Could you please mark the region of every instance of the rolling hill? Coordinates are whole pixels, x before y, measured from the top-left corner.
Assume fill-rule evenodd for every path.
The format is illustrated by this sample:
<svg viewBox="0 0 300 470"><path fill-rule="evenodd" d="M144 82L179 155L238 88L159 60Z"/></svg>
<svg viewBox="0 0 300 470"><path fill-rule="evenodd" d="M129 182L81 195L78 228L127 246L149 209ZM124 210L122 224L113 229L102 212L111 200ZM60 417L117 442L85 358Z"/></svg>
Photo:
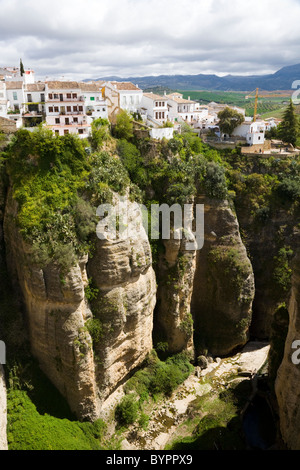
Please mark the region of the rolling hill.
<svg viewBox="0 0 300 470"><path fill-rule="evenodd" d="M209 90L232 91L251 91L258 87L262 90L270 91L275 90L291 90L293 81L300 80L300 64L284 67L275 73L267 75L240 76L236 75L229 75L222 77L215 75L207 75L203 74L193 75L167 75L123 78L114 76L99 78L95 80L105 80L128 81L138 84L140 88L145 89L155 86L164 87L175 90Z"/></svg>

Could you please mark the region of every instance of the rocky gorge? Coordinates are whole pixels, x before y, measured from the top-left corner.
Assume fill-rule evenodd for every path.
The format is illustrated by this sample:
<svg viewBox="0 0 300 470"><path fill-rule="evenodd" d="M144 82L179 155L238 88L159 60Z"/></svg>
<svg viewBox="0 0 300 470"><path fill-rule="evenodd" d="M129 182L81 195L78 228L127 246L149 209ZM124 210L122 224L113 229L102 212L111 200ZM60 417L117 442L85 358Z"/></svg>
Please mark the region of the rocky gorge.
<svg viewBox="0 0 300 470"><path fill-rule="evenodd" d="M51 138L43 134L30 142L24 130L22 135L13 141L6 153L2 170L1 199L1 277L10 283L18 303L19 313L30 352L45 375L66 400L72 412L80 422L96 422L107 417L112 398L144 367L154 348L162 359L183 354L195 368L211 357L226 358L245 346L251 338L268 341L276 310L284 304L289 314L289 328L287 337L282 338L285 348L280 357L274 385L280 423L279 428L284 444L291 449L300 448L297 438L298 406L297 398L298 369L290 360L292 342L297 339L299 283L298 268L298 199L281 195L278 188L291 170L299 173L299 162L269 162L258 166L252 162L243 162L238 153L220 156L189 134L181 136L168 143L129 141L108 137L98 151L103 155L90 163L84 149L66 140L67 152L53 150L48 154L42 154L43 144L53 145ZM186 250L186 243L191 240L183 231L180 241L172 234L169 240L152 241L143 227L143 215L137 202L139 192L130 185L136 185L144 194L142 202L182 202L182 194L191 186L183 201L192 203L189 217L195 226L195 204L203 204L205 208L204 244L201 250ZM113 206L115 194L124 194L127 206L127 228L132 235L128 238L100 239L96 236L95 211L107 191ZM49 215L49 208L53 209L51 196L67 192L65 181L69 176L81 199L92 201L93 217L85 205L82 220L78 218L78 200L73 196ZM0 424L1 446L6 449L6 393L1 372L0 393ZM1 332L9 347L12 343L7 330L13 327L7 314L7 303L1 303ZM49 194L36 194L28 182L38 183L41 177L45 187L49 184ZM66 245L75 247L76 257L70 252L64 253L64 264L58 254ZM60 216L63 229L58 238L51 232ZM86 235L82 229L92 221L92 230ZM52 249L51 255L43 251L46 245ZM8 362L6 369L8 381L11 366ZM42 214L39 220L34 212L40 210ZM147 177L139 171L147 169ZM124 182L118 179L124 173Z"/></svg>

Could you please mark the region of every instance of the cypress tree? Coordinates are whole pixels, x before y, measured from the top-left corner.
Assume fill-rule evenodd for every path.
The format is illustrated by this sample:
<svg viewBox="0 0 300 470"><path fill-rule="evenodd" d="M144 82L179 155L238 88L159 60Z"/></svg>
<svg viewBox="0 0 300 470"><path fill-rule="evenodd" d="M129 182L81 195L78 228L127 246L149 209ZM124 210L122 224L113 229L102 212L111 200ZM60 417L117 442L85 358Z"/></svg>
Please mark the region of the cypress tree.
<svg viewBox="0 0 300 470"><path fill-rule="evenodd" d="M279 137L285 142L291 144L295 147L299 133L299 121L295 111L295 107L291 99L289 106L288 106L284 114L283 119L279 127Z"/></svg>
<svg viewBox="0 0 300 470"><path fill-rule="evenodd" d="M22 59L20 59L20 75L23 76L25 72L24 67L22 61Z"/></svg>

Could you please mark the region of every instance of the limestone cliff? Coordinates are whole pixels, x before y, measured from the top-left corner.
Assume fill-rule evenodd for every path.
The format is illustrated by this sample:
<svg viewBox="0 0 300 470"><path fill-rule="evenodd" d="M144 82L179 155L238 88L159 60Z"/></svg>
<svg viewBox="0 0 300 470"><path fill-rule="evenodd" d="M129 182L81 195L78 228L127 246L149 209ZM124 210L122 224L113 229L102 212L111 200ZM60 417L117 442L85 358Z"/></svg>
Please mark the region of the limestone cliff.
<svg viewBox="0 0 300 470"><path fill-rule="evenodd" d="M5 213L4 230L6 244L7 262L11 276L20 287L27 313L27 319L32 353L38 359L42 369L54 384L67 399L73 412L81 419L95 420L100 416L103 400L124 380L131 370L140 364L152 347L152 315L155 302L156 283L154 273L151 266L151 254L148 240L144 232L135 237L134 245L129 242L113 242L96 240L95 255L90 261L87 256L82 258L66 275L55 262L41 268L32 263L30 248L21 237L16 224L17 207L9 192ZM100 317L103 334L95 338L91 332L89 326L94 314L85 295L85 289L88 285L87 268L100 293L102 307L96 309L95 316ZM129 218L129 224L133 223L134 217Z"/></svg>
<svg viewBox="0 0 300 470"><path fill-rule="evenodd" d="M241 239L238 222L227 201L214 200L199 196L196 202L205 206L204 236L204 246L200 250L186 251L186 239L175 240L173 236L171 240L164 241L164 252L160 257L158 272L158 300L155 315L156 342L163 348L166 342L169 351L173 353L182 351L183 349L192 351L199 355L209 352L215 355L225 355L247 342L252 316L252 304L255 290L253 270L244 245Z"/></svg>
<svg viewBox="0 0 300 470"><path fill-rule="evenodd" d="M248 249L250 254L255 277L256 290L253 305L253 318L251 328L251 334L260 339L265 339L269 337L274 314L280 304L286 301L288 293L283 291L273 278L274 270L274 258L278 256L279 248L283 246L289 246L293 247L293 238L292 233L296 218L295 214L290 214L285 210L278 208L271 218L266 221L262 224L258 224L250 214L248 209L244 207L238 210L238 218L241 229L245 236Z"/></svg>
<svg viewBox="0 0 300 470"><path fill-rule="evenodd" d="M284 358L278 372L275 387L279 410L280 426L282 437L286 445L292 450L300 450L300 431L299 427L300 419L300 410L299 406L300 394L299 386L300 380L300 366L293 363L292 357L295 352L297 361L300 355L296 350L300 348L298 342L298 348L294 349L292 348L294 341L300 341L300 312L299 308L300 302L300 255L299 251L293 262L293 272L292 287L289 305L289 328L285 346Z"/></svg>
<svg viewBox="0 0 300 470"><path fill-rule="evenodd" d="M0 364L0 450L7 450L7 436L6 432L7 420L7 412L6 407L7 409L6 400L6 389L4 375L3 367Z"/></svg>
<svg viewBox="0 0 300 470"><path fill-rule="evenodd" d="M241 239L238 221L227 201L209 199L203 196L198 198L197 203L205 205L205 238L204 247L197 252L196 269L194 280L191 308L194 321L195 335L195 348L198 355L207 351L214 355L227 355L236 348L245 344L249 337L249 329L252 317L252 305L255 291L253 270L244 245Z"/></svg>
<svg viewBox="0 0 300 470"><path fill-rule="evenodd" d="M157 304L155 314L155 337L158 345L158 349L166 347L170 353L176 353L186 350L193 352L193 323L191 313L191 298L193 290L193 284L196 265L196 250L187 250L187 243L192 243L195 241L194 237L190 232L189 237L183 230L179 229L181 233L179 239L175 239L174 233L171 233L171 240L163 240L164 252L159 258L158 271L158 283ZM186 220L193 220L193 211L189 208L190 213L186 215Z"/></svg>
<svg viewBox="0 0 300 470"><path fill-rule="evenodd" d="M114 389L124 381L134 369L140 365L152 348L153 313L156 301L156 280L152 264L152 255L147 234L141 223L142 217L140 209L137 204L126 201L126 223L127 233L118 239L97 240L94 254L88 264L88 273L99 290L98 296L92 303L94 318L99 320L102 332L99 340L94 345L96 359L96 378L101 398L106 399Z"/></svg>

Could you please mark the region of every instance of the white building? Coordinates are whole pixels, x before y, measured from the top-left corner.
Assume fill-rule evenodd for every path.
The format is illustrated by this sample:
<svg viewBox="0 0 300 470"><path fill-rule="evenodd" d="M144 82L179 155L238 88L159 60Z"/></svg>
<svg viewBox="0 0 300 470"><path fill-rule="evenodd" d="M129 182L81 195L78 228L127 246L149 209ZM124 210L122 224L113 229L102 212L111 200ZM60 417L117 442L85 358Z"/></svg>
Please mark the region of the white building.
<svg viewBox="0 0 300 470"><path fill-rule="evenodd" d="M142 113L147 114L147 119L154 120L158 125L164 124L168 120L169 116L168 99L166 96L162 96L152 93L144 93L142 98L141 109Z"/></svg>
<svg viewBox="0 0 300 470"><path fill-rule="evenodd" d="M22 117L25 111L25 106L24 81L5 81L6 88L7 110L7 115L6 117L12 120L16 123L17 128L21 128L23 124Z"/></svg>
<svg viewBox="0 0 300 470"><path fill-rule="evenodd" d="M122 109L127 111L133 113L137 112L141 106L143 94L143 91L136 85L130 82L119 82L113 81L111 82L107 82L104 84L105 90L105 97L108 101L109 111L109 115L114 115Z"/></svg>
<svg viewBox="0 0 300 470"><path fill-rule="evenodd" d="M100 82L88 83L81 82L80 85L80 89L82 94L84 98L84 104L89 123L96 119L100 118L104 119L108 119L108 105L106 99L104 98L103 87Z"/></svg>
<svg viewBox="0 0 300 470"><path fill-rule="evenodd" d="M233 136L240 137L245 139L249 145L264 144L265 140L265 123L262 121L257 121L255 122L245 122L240 125L236 128L232 134Z"/></svg>
<svg viewBox="0 0 300 470"><path fill-rule="evenodd" d="M282 120L277 119L273 117L272 117L264 120L265 125L266 127L266 131L270 131L272 128L276 128L281 121Z"/></svg>
<svg viewBox="0 0 300 470"><path fill-rule="evenodd" d="M198 122L208 116L208 107L201 107L197 102L190 100L189 96L188 100L184 99L182 94L178 93L172 93L174 94L165 95L168 100L169 116L170 120L174 122L175 121L182 120L188 123L193 123Z"/></svg>
<svg viewBox="0 0 300 470"><path fill-rule="evenodd" d="M24 82L22 81L6 81L6 95L7 99L9 102L8 114L12 113L21 115L25 110L24 105L25 101L24 86Z"/></svg>
<svg viewBox="0 0 300 470"><path fill-rule="evenodd" d="M33 127L38 124L42 122L45 118L46 109L45 102L45 83L39 82L31 84L25 84L24 91L25 100L24 105L23 124L27 127Z"/></svg>
<svg viewBox="0 0 300 470"><path fill-rule="evenodd" d="M0 116L3 117L7 117L7 113L8 103L6 95L6 85L4 81L0 81Z"/></svg>
<svg viewBox="0 0 300 470"><path fill-rule="evenodd" d="M90 125L87 120L85 112L84 99L78 82L62 81L50 81L46 83L46 120L47 126L51 128L56 135L77 134L81 137L88 137L90 130Z"/></svg>

